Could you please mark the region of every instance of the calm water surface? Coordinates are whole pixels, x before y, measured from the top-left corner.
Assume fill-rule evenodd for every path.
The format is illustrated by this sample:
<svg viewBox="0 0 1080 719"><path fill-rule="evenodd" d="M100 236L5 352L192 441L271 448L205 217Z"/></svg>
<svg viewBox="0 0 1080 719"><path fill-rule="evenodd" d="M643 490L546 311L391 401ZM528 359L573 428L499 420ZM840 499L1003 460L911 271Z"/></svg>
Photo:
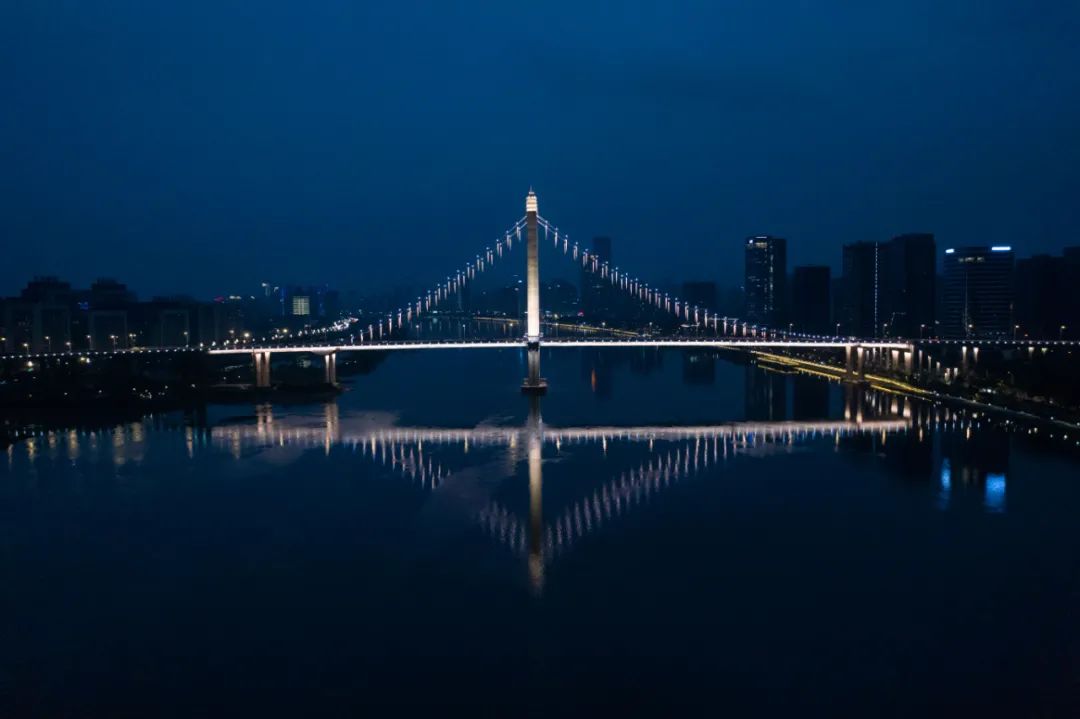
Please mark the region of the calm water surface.
<svg viewBox="0 0 1080 719"><path fill-rule="evenodd" d="M3 579L0 716L172 716L296 714L345 715L470 705L484 715L616 710L750 714L991 715L1073 715L1080 690L1080 475L1075 455L1044 447L977 417L701 355L666 352L563 350L545 352L543 369L552 389L538 405L518 394L525 357L515 350L391 355L371 373L348 378L349 391L332 404L215 406L196 414L173 413L103 430L56 431L21 440L0 456L0 575Z"/></svg>

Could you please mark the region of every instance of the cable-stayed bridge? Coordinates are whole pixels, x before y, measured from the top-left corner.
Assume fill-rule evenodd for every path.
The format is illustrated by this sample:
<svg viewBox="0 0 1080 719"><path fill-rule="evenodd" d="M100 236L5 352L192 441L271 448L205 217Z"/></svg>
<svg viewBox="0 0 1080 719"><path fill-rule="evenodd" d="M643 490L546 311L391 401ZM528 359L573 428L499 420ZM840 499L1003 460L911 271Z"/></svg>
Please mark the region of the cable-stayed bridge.
<svg viewBox="0 0 1080 719"><path fill-rule="evenodd" d="M122 355L147 355L195 352L213 355L250 355L256 387L269 387L272 354L312 353L324 357L326 382L337 382L337 353L346 352L457 349L526 349L528 353L528 374L522 386L526 392L542 392L547 385L540 375L540 349L578 348L657 347L751 350L842 350L848 376L862 376L867 361L907 374L936 368L930 349L958 345L962 364L971 356L977 359L979 347L1026 347L1030 351L1060 346L1080 346L1078 341L897 339L889 340L807 334L772 328L725 316L662 291L575 243L554 224L539 214L538 198L531 189L526 198L525 215L510 226L491 246L403 307L369 320L352 317L341 319L330 326L308 331L293 339L258 343L240 339L194 347L127 348L95 351L31 353L4 355L0 359L36 359ZM548 241L557 253L644 306L667 313L694 334L688 337L613 337L553 338L541 334L539 243ZM520 338L433 341L403 339L406 329L420 316L439 312L472 281L524 243L525 247L526 281L526 332Z"/></svg>

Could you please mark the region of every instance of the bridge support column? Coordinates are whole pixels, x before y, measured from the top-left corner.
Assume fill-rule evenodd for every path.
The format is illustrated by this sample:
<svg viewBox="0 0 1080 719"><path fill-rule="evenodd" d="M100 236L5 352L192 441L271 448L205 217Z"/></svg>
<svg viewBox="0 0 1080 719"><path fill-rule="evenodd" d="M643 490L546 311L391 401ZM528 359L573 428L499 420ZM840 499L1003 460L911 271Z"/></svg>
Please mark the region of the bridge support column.
<svg viewBox="0 0 1080 719"><path fill-rule="evenodd" d="M845 373L848 378L852 377L854 373L854 347L850 344L844 346L845 364Z"/></svg>
<svg viewBox="0 0 1080 719"><path fill-rule="evenodd" d="M527 376L524 381L521 388L523 393L539 395L545 393L547 388L547 383L540 375L540 348L539 343L529 343L527 351Z"/></svg>
<svg viewBox="0 0 1080 719"><path fill-rule="evenodd" d="M256 388L270 388L270 361L271 353L268 351L257 351L252 354L255 384Z"/></svg>
<svg viewBox="0 0 1080 719"><path fill-rule="evenodd" d="M337 381L336 364L336 352L330 352L324 356L325 378L325 382L330 385L336 385Z"/></svg>
<svg viewBox="0 0 1080 719"><path fill-rule="evenodd" d="M865 378L865 372L866 348L857 345L855 349L856 353L856 369L858 377L860 380Z"/></svg>

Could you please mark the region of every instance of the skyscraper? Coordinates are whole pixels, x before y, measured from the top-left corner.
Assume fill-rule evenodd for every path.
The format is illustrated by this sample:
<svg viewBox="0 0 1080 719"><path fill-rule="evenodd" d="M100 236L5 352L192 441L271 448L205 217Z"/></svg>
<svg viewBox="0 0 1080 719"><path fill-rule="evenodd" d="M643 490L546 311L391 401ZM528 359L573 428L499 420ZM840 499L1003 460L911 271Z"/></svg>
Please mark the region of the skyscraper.
<svg viewBox="0 0 1080 719"><path fill-rule="evenodd" d="M934 234L914 233L896 236L883 248L879 248L879 276L882 294L879 317L883 336L915 338L934 332L935 312L936 254Z"/></svg>
<svg viewBox="0 0 1080 719"><path fill-rule="evenodd" d="M942 332L944 336L956 338L976 337L980 338L1011 337L1013 328L1014 255L1010 246L949 248L945 252L944 271Z"/></svg>
<svg viewBox="0 0 1080 719"><path fill-rule="evenodd" d="M805 333L820 334L831 334L834 328L831 323L831 272L829 266L801 266L794 268L792 276L790 322L794 330Z"/></svg>
<svg viewBox="0 0 1080 719"><path fill-rule="evenodd" d="M786 260L786 239L762 235L747 238L745 246L745 279L746 315L748 320L776 328L786 326L787 277Z"/></svg>
<svg viewBox="0 0 1080 719"><path fill-rule="evenodd" d="M868 338L877 337L881 326L879 319L881 314L880 299L879 254L880 244L873 242L859 242L843 246L842 307L842 319L840 319L840 333L844 335Z"/></svg>
<svg viewBox="0 0 1080 719"><path fill-rule="evenodd" d="M897 235L889 243L861 242L845 245L843 259L843 286L841 330L844 334L862 337L919 337L934 332L936 297L936 264L934 235L927 233Z"/></svg>

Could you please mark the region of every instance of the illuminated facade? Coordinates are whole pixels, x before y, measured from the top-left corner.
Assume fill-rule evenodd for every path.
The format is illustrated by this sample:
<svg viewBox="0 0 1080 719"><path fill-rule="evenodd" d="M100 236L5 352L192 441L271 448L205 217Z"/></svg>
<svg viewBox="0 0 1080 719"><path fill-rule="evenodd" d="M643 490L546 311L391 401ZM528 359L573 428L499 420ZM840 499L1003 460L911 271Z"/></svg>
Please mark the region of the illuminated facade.
<svg viewBox="0 0 1080 719"><path fill-rule="evenodd" d="M944 270L942 335L951 338L1011 338L1013 329L1014 277L1014 254L1010 246L949 248L945 251Z"/></svg>
<svg viewBox="0 0 1080 719"><path fill-rule="evenodd" d="M768 236L755 236L747 238L745 246L745 282L746 318L751 322L763 324L774 327L783 327L786 323L787 274L786 265L786 239Z"/></svg>

